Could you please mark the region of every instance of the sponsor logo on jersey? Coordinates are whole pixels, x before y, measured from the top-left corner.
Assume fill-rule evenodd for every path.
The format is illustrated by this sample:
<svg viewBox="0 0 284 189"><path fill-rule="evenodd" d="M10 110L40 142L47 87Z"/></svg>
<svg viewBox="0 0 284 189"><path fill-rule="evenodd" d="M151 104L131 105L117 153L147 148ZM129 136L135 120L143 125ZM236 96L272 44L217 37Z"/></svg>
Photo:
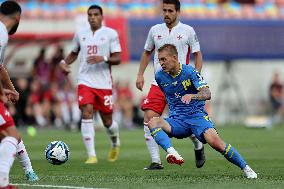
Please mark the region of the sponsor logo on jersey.
<svg viewBox="0 0 284 189"><path fill-rule="evenodd" d="M180 93L176 92L175 95L176 98L181 98L182 96L181 97Z"/></svg>
<svg viewBox="0 0 284 189"><path fill-rule="evenodd" d="M185 90L187 90L189 86L190 87L191 86L191 82L190 79L189 79L182 81L182 84Z"/></svg>
<svg viewBox="0 0 284 189"><path fill-rule="evenodd" d="M175 86L178 84L178 81L176 81L171 84Z"/></svg>

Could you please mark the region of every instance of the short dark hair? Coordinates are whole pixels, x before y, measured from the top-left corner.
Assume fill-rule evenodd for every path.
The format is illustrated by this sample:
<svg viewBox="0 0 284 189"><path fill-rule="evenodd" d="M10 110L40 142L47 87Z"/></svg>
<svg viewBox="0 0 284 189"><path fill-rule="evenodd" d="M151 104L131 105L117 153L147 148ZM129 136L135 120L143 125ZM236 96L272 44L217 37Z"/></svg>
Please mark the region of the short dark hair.
<svg viewBox="0 0 284 189"><path fill-rule="evenodd" d="M175 7L176 11L180 11L180 5L181 7L180 2L179 0L163 0L163 4L171 4L175 5Z"/></svg>
<svg viewBox="0 0 284 189"><path fill-rule="evenodd" d="M22 11L20 5L15 1L9 0L4 2L3 2L0 7L0 11L3 15L7 16L12 15L16 13L20 13L20 15Z"/></svg>
<svg viewBox="0 0 284 189"><path fill-rule="evenodd" d="M175 55L178 56L178 52L176 46L172 44L165 44L159 48L158 51L159 53L163 51L168 51L171 55Z"/></svg>
<svg viewBox="0 0 284 189"><path fill-rule="evenodd" d="M103 15L103 11L101 6L97 5L91 5L88 9L88 13L89 11L89 10L94 9L98 9L101 14L102 15Z"/></svg>

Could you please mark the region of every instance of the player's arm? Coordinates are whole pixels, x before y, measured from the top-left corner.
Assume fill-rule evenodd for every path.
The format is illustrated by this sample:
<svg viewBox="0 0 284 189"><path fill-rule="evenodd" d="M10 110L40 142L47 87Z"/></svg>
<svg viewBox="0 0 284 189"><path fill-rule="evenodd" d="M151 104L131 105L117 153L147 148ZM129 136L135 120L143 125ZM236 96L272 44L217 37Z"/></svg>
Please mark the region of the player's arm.
<svg viewBox="0 0 284 189"><path fill-rule="evenodd" d="M142 91L144 84L144 73L149 63L151 56L151 55L153 51L150 51L144 50L143 54L142 54L140 62L139 69L137 76L136 85L137 89L141 90Z"/></svg>
<svg viewBox="0 0 284 189"><path fill-rule="evenodd" d="M119 65L121 62L121 53L119 52L114 52L116 53L111 53L110 57L104 56L100 56L94 55L88 56L87 61L88 64L95 64L99 63L104 62L111 65Z"/></svg>
<svg viewBox="0 0 284 189"><path fill-rule="evenodd" d="M144 48L144 52L142 54L141 58L138 72L137 76L136 85L137 89L141 90L141 91L143 90L144 82L144 73L148 65L151 58L151 55L155 48L154 36L153 32L154 28L153 26L149 31L145 44Z"/></svg>
<svg viewBox="0 0 284 189"><path fill-rule="evenodd" d="M181 100L182 100L183 103L189 104L191 100L201 100L199 101L210 100L211 98L211 92L208 86L202 86L198 91L198 93L196 94L187 94L183 96Z"/></svg>
<svg viewBox="0 0 284 189"><path fill-rule="evenodd" d="M17 102L19 99L19 94L15 89L13 84L7 71L3 65L0 65L0 71L2 87L3 88L2 92L4 93L4 88L9 90L6 91L12 91L10 95L8 95L8 100L12 102L13 103Z"/></svg>
<svg viewBox="0 0 284 189"><path fill-rule="evenodd" d="M208 86L202 86L199 90L197 94L192 94L192 95L191 99L198 100L210 100L211 98L211 92Z"/></svg>
<svg viewBox="0 0 284 189"><path fill-rule="evenodd" d="M6 99L4 93L1 81L1 74L0 76L0 101L4 102L5 104Z"/></svg>
<svg viewBox="0 0 284 189"><path fill-rule="evenodd" d="M1 78L2 74L0 74L0 100L1 100L4 94L3 90L2 81L1 79L2 77Z"/></svg>
<svg viewBox="0 0 284 189"><path fill-rule="evenodd" d="M77 59L79 53L75 52L72 51L65 59L66 64L70 65L71 64Z"/></svg>
<svg viewBox="0 0 284 189"><path fill-rule="evenodd" d="M191 51L192 55L193 53L194 59L195 69L199 72L201 73L202 65L202 54L200 49L200 45L197 35L192 27L189 32L191 33L189 40L189 44Z"/></svg>
<svg viewBox="0 0 284 189"><path fill-rule="evenodd" d="M70 63L71 65L77 58L79 54L81 48L80 46L79 33L76 32L74 35L72 42L72 49L71 51L66 58L60 61L60 67L63 73L67 75L67 73L68 75L71 71Z"/></svg>
<svg viewBox="0 0 284 189"><path fill-rule="evenodd" d="M7 95L8 95L7 92L13 92L9 90L5 90L2 85L1 77L1 73L0 75L0 101L4 102L5 104L7 100L6 94Z"/></svg>
<svg viewBox="0 0 284 189"><path fill-rule="evenodd" d="M3 65L0 65L0 69L1 81L4 89L5 88L12 90L16 90L15 89L10 79L10 77L7 71Z"/></svg>
<svg viewBox="0 0 284 189"><path fill-rule="evenodd" d="M201 51L197 51L199 52L194 52L193 55L194 55L194 59L195 69L199 71L197 72L201 72L202 67L202 63L203 59L202 61L202 55Z"/></svg>
<svg viewBox="0 0 284 189"><path fill-rule="evenodd" d="M116 53L111 53L110 57L109 58L103 57L104 61L108 64L113 65L119 65L121 62L121 52L114 52Z"/></svg>
<svg viewBox="0 0 284 189"><path fill-rule="evenodd" d="M60 61L60 68L61 68L63 73L67 75L68 74L72 71L71 70L70 64L71 64L77 59L78 55L78 53L72 51L66 58Z"/></svg>

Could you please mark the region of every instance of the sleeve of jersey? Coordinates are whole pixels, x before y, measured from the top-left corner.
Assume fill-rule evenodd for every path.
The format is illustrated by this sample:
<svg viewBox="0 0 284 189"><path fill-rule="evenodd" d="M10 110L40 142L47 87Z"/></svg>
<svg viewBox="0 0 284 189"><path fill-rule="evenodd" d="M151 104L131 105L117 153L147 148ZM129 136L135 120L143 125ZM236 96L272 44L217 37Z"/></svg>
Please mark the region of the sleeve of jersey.
<svg viewBox="0 0 284 189"><path fill-rule="evenodd" d="M79 36L77 32L76 32L73 38L72 43L72 51L76 53L79 53L80 49L80 45Z"/></svg>
<svg viewBox="0 0 284 189"><path fill-rule="evenodd" d="M152 33L154 32L152 32L153 28L151 28L148 34L146 42L144 48L144 50L148 51L152 51L154 48L154 42L152 34L153 35Z"/></svg>
<svg viewBox="0 0 284 189"><path fill-rule="evenodd" d="M4 64L3 63L4 57L4 51L2 46L1 45L1 41L0 44L0 65Z"/></svg>
<svg viewBox="0 0 284 189"><path fill-rule="evenodd" d="M201 75L195 68L191 67L190 68L190 79L197 90L198 90L203 87L209 87L207 83Z"/></svg>
<svg viewBox="0 0 284 189"><path fill-rule="evenodd" d="M110 52L113 53L117 52L121 52L121 47L119 39L117 32L114 32L110 40Z"/></svg>
<svg viewBox="0 0 284 189"><path fill-rule="evenodd" d="M4 61L4 54L6 43L5 45L1 35L0 36L0 65L2 65Z"/></svg>
<svg viewBox="0 0 284 189"><path fill-rule="evenodd" d="M199 52L200 50L200 46L199 41L197 35L194 30L195 29L191 28L190 33L190 40L189 44L190 42L191 53Z"/></svg>

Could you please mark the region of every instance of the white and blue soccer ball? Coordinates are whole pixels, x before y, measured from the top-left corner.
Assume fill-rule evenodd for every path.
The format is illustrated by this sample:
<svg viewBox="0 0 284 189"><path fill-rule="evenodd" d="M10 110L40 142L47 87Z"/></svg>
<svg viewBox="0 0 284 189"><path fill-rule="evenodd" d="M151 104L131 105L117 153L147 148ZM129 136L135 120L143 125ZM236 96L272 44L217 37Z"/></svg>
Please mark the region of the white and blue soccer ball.
<svg viewBox="0 0 284 189"><path fill-rule="evenodd" d="M51 141L53 142L49 143L45 150L45 155L48 162L54 165L60 165L64 163L68 160L70 156L70 152L68 147L67 144L62 141Z"/></svg>

